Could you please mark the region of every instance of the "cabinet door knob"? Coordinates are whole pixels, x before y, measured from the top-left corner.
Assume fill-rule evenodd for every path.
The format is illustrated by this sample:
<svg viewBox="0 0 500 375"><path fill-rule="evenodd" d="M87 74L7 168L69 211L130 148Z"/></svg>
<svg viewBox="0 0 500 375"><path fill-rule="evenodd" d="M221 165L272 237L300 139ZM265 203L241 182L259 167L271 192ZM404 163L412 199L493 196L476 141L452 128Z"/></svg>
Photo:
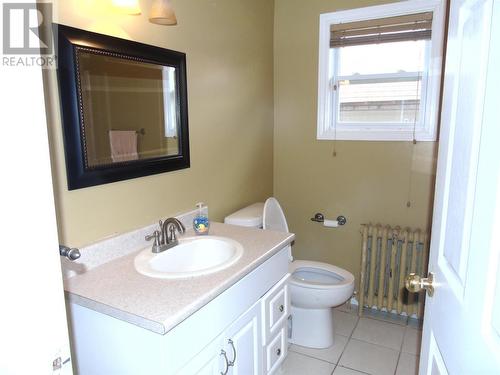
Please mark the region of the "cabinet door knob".
<svg viewBox="0 0 500 375"><path fill-rule="evenodd" d="M276 351L276 355L279 356L281 355L281 350L279 347Z"/></svg>
<svg viewBox="0 0 500 375"><path fill-rule="evenodd" d="M225 370L220 372L220 375L227 375L227 374L229 370L229 365L227 356L225 351L223 350L221 350L220 356L223 356L225 361Z"/></svg>
<svg viewBox="0 0 500 375"><path fill-rule="evenodd" d="M279 311L282 312L284 311L284 305L280 305L279 307Z"/></svg>
<svg viewBox="0 0 500 375"><path fill-rule="evenodd" d="M236 359L236 351L233 340L232 339L228 339L228 344L230 344L232 348L233 354L233 359L228 362L228 366L234 366Z"/></svg>

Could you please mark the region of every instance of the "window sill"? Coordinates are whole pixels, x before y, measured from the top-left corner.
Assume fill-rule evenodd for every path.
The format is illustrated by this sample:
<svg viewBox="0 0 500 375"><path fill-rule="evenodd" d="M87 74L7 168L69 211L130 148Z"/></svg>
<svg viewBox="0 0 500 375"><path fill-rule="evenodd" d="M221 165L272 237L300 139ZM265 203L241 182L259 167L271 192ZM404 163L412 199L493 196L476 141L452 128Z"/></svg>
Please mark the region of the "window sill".
<svg viewBox="0 0 500 375"><path fill-rule="evenodd" d="M364 141L413 141L414 137L413 130L391 130L363 129L365 130L353 129L348 130L337 128L337 130L330 129L317 133L317 140L341 140ZM437 140L436 134L423 130L415 131L415 139L418 141L432 142Z"/></svg>

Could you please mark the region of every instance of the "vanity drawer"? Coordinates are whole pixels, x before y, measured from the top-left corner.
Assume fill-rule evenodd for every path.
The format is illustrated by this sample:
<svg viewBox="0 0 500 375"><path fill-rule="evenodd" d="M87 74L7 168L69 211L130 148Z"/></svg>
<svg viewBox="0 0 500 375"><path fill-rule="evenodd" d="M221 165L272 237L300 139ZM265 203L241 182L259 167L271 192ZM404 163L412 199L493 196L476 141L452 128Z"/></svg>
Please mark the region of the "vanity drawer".
<svg viewBox="0 0 500 375"><path fill-rule="evenodd" d="M286 337L287 337L286 328L284 325L279 330L277 334L271 339L265 350L265 356L266 374L270 374L274 373L284 360L287 354L288 347Z"/></svg>
<svg viewBox="0 0 500 375"><path fill-rule="evenodd" d="M286 325L286 320L290 312L290 300L288 282L290 274L288 274L280 280L263 298L262 303L263 332L262 336L264 345L268 342L270 337L274 337L274 335L281 327Z"/></svg>

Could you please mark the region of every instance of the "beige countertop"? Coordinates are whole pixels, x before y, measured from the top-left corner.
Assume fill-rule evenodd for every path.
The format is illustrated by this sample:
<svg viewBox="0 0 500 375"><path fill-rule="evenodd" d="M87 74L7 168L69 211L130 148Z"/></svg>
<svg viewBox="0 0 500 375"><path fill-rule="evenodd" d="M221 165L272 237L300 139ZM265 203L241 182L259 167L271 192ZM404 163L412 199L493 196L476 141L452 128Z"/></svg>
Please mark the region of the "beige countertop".
<svg viewBox="0 0 500 375"><path fill-rule="evenodd" d="M69 301L161 334L166 333L223 292L275 254L294 239L294 234L234 226L211 222L210 235L227 237L238 241L245 248L242 257L233 265L221 271L208 275L183 279L160 279L147 277L137 272L134 266L134 258L148 244L134 252L91 269L84 273L65 279L65 289ZM187 236L194 234L188 230Z"/></svg>

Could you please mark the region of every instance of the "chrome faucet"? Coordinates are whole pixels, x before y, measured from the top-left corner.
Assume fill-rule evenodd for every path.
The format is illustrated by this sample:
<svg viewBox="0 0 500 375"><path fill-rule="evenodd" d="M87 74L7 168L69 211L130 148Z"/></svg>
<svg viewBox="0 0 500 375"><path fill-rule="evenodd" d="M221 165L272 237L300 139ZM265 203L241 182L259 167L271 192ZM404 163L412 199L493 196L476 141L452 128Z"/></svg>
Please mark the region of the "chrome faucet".
<svg viewBox="0 0 500 375"><path fill-rule="evenodd" d="M176 230L181 234L185 233L185 228L183 224L176 218L171 217L165 220L161 227L162 231L161 237L164 241L164 244L169 245L175 246L178 242L176 235Z"/></svg>
<svg viewBox="0 0 500 375"><path fill-rule="evenodd" d="M176 235L176 231L182 234L185 233L185 228L183 224L176 218L167 218L163 223L160 219L159 224L159 230L155 230L152 234L145 237L146 242L155 239L152 247L152 253L159 253L171 248L178 244L178 240Z"/></svg>

